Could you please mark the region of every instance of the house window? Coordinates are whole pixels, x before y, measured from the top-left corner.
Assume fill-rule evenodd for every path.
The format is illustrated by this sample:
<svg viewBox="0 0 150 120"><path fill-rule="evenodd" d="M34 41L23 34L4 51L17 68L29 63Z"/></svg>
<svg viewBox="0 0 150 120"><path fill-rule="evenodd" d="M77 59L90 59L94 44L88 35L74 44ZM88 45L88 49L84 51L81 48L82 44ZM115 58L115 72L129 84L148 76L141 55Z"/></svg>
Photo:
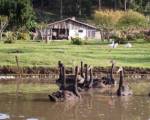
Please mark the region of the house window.
<svg viewBox="0 0 150 120"><path fill-rule="evenodd" d="M83 33L83 30L78 30L79 33Z"/></svg>
<svg viewBox="0 0 150 120"><path fill-rule="evenodd" d="M93 30L89 30L88 33L88 37L90 38L94 38L95 36L95 31Z"/></svg>
<svg viewBox="0 0 150 120"><path fill-rule="evenodd" d="M95 31L92 31L92 36L94 39L95 35Z"/></svg>

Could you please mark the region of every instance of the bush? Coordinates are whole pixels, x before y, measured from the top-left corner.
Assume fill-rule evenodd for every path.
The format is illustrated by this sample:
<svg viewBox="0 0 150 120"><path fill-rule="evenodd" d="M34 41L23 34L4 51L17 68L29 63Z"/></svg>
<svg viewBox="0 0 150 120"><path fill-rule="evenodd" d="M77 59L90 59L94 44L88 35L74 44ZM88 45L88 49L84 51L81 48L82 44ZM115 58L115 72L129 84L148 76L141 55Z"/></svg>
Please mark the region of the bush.
<svg viewBox="0 0 150 120"><path fill-rule="evenodd" d="M71 43L75 45L82 45L83 43L82 39L78 37L74 38L71 38Z"/></svg>
<svg viewBox="0 0 150 120"><path fill-rule="evenodd" d="M131 28L142 27L146 27L148 24L148 22L145 16L140 13L130 10L126 12L125 12L121 18L120 18L118 22L118 26L124 28Z"/></svg>
<svg viewBox="0 0 150 120"><path fill-rule="evenodd" d="M148 21L144 15L142 14L131 10L127 11L116 11L110 10L106 10L104 11L96 11L94 15L94 23L99 27L109 28L113 28L115 27L120 29L125 28L125 29L128 28L146 27L148 26Z"/></svg>
<svg viewBox="0 0 150 120"><path fill-rule="evenodd" d="M16 39L16 34L13 32L7 32L5 33L6 39L5 38L4 43L10 43L8 44L14 43L17 38Z"/></svg>
<svg viewBox="0 0 150 120"><path fill-rule="evenodd" d="M127 37L124 31L115 31L111 37L112 40L113 38L115 42L122 44L127 43Z"/></svg>
<svg viewBox="0 0 150 120"><path fill-rule="evenodd" d="M97 26L108 27L113 27L117 24L118 20L122 17L123 11L116 11L110 10L106 10L104 11L96 11L94 15L94 20L95 24L99 25Z"/></svg>
<svg viewBox="0 0 150 120"><path fill-rule="evenodd" d="M18 35L18 39L21 40L30 40L31 38L28 32L19 32Z"/></svg>
<svg viewBox="0 0 150 120"><path fill-rule="evenodd" d="M14 41L12 40L4 40L4 43L9 44L14 43Z"/></svg>

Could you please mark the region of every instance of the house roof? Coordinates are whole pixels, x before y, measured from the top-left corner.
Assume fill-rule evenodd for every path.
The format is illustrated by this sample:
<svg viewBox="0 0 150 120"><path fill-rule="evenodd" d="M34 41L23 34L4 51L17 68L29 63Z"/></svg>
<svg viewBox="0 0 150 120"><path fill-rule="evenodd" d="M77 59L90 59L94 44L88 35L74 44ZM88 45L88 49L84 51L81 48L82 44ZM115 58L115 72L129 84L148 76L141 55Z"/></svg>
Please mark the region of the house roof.
<svg viewBox="0 0 150 120"><path fill-rule="evenodd" d="M83 25L91 28L96 29L96 27L92 25L86 24L88 23L81 22L75 19L71 18L68 18L58 21L48 24L48 26L50 26L61 23L61 22L70 21Z"/></svg>

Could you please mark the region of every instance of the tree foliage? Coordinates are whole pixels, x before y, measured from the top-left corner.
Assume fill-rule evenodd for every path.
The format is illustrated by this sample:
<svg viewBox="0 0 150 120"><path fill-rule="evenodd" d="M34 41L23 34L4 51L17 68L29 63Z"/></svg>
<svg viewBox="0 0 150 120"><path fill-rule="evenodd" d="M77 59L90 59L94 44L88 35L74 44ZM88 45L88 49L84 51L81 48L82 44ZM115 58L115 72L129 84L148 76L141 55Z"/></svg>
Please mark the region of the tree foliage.
<svg viewBox="0 0 150 120"><path fill-rule="evenodd" d="M27 26L25 27L30 28L35 27L35 15L36 17L35 10L38 15L37 10L45 11L43 12L46 13L53 15L52 17L56 16L60 18L72 17L73 16L83 18L88 18L92 16L95 10L99 9L106 10L104 9L121 10L125 10L132 9L135 11L137 11L145 14L146 15L150 15L150 1L148 0L0 0L0 15L8 16L9 22L9 27L13 28L17 26L18 27ZM45 19L45 15L43 14L41 14L42 20ZM47 22L51 21L51 17L48 17L48 20L46 20ZM109 23L109 21L105 21L108 23ZM103 19L107 17L105 15L105 17ZM39 20L36 21L40 21L40 17Z"/></svg>
<svg viewBox="0 0 150 120"><path fill-rule="evenodd" d="M8 16L9 20L9 24L11 27L14 26L21 26L19 27L26 25L24 26L30 27L30 22L35 19L35 16L32 5L30 0L0 0L0 15L3 15Z"/></svg>
<svg viewBox="0 0 150 120"><path fill-rule="evenodd" d="M118 11L106 10L104 11L96 11L94 15L94 22L95 22L97 26L105 28L118 28L125 29L123 28L127 29L130 28L147 27L148 25L148 21L144 15L138 12L132 11L134 10L122 11Z"/></svg>

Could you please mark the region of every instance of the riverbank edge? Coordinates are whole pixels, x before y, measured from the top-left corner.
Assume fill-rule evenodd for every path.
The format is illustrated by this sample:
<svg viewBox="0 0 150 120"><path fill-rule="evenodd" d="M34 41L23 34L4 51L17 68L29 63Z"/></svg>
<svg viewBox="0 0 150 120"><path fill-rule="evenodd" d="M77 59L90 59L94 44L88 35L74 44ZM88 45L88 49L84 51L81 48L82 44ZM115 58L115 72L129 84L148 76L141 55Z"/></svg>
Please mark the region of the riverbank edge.
<svg viewBox="0 0 150 120"><path fill-rule="evenodd" d="M59 73L59 69L56 67L52 67L38 66L28 67L30 66L20 67L20 71L17 70L19 69L15 66L0 66L0 74L18 74L20 72L23 74L57 74ZM146 68L134 67L129 67L125 66L123 67L124 69L124 73L127 74L150 74L150 68ZM109 73L111 66L105 67L98 66L94 66L93 69L93 73L96 74L105 74ZM70 67L66 67L66 74L70 74L73 73L74 69ZM117 70L119 67L117 66L114 71L118 71Z"/></svg>

